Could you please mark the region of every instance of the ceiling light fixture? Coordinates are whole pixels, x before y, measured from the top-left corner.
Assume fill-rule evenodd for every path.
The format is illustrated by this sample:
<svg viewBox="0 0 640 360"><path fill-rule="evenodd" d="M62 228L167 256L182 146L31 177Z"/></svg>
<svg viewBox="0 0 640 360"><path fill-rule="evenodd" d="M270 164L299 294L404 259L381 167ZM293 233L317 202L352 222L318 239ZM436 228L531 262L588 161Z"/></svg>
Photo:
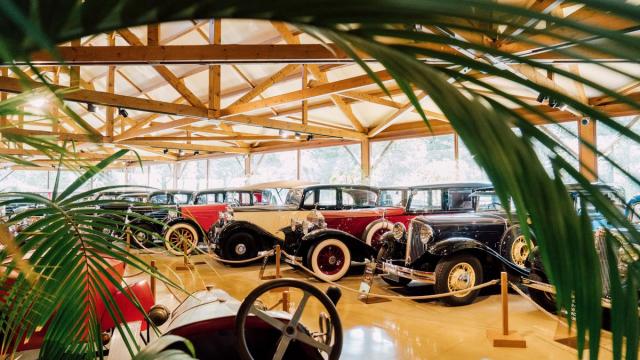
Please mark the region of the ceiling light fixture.
<svg viewBox="0 0 640 360"><path fill-rule="evenodd" d="M542 103L549 98L545 95L546 94L540 93L539 94L536 100L538 103Z"/></svg>
<svg viewBox="0 0 640 360"><path fill-rule="evenodd" d="M128 117L128 112L123 108L118 108L118 114L123 117L126 118Z"/></svg>
<svg viewBox="0 0 640 360"><path fill-rule="evenodd" d="M296 140L300 140L301 138L301 134L297 132L296 132L294 137L295 137Z"/></svg>
<svg viewBox="0 0 640 360"><path fill-rule="evenodd" d="M163 154L167 154L169 151L169 150L165 148L163 151Z"/></svg>
<svg viewBox="0 0 640 360"><path fill-rule="evenodd" d="M197 151L194 151L193 155L196 156L197 156L201 153L200 152L196 150Z"/></svg>
<svg viewBox="0 0 640 360"><path fill-rule="evenodd" d="M87 111L91 113L94 113L96 111L96 107L95 105L91 103L87 103Z"/></svg>
<svg viewBox="0 0 640 360"><path fill-rule="evenodd" d="M280 131L279 129L279 136L282 138L286 138L287 136L286 132L285 131L281 129Z"/></svg>

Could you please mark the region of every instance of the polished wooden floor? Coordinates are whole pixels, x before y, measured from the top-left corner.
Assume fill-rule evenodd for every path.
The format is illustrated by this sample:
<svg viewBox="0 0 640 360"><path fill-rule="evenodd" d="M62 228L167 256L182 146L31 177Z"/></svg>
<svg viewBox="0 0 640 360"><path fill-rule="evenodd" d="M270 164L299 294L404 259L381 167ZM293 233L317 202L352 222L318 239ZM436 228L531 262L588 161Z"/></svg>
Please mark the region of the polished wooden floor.
<svg viewBox="0 0 640 360"><path fill-rule="evenodd" d="M364 304L357 299L357 294L344 291L338 307L345 333L342 359L558 359L577 359L577 351L553 340L557 330L557 322L540 312L525 299L515 294L510 294L509 299L511 328L518 331L527 341L527 349L494 348L486 336L487 329L500 327L499 306L499 295L490 290L485 292L474 304L463 307L447 307L435 301L420 301L401 299L372 304ZM152 254L139 254L145 261L155 260L160 271L190 291L200 290L207 286L213 286L224 290L241 301L253 288L266 281L258 278L260 264L244 267L231 267L223 265L206 255L194 256L192 261L204 262L191 271L177 271L175 267L182 263L182 259L171 256ZM377 277L372 292L391 295L419 295L428 293L429 286L419 286L406 290L392 289ZM178 293L172 295L163 284L159 284L157 289L159 302L173 309L185 295ZM306 280L325 290L328 286L285 265L282 269L282 276ZM604 333L599 357L604 359L611 358L611 347L610 334ZM358 289L361 277L355 274L344 278L340 283L353 289ZM270 264L266 269L272 274L276 265Z"/></svg>

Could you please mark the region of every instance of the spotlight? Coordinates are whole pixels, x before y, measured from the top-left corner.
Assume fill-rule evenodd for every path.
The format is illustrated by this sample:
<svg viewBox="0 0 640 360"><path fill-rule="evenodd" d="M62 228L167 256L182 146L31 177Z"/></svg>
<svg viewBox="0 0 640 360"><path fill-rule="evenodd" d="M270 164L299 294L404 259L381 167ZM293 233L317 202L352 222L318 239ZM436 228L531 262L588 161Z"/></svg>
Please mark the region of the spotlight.
<svg viewBox="0 0 640 360"><path fill-rule="evenodd" d="M197 151L194 151L193 155L196 156L200 154L199 151L195 150Z"/></svg>
<svg viewBox="0 0 640 360"><path fill-rule="evenodd" d="M557 108L559 105L560 104L559 101L553 98L549 98L549 106L552 108Z"/></svg>
<svg viewBox="0 0 640 360"><path fill-rule="evenodd" d="M301 138L301 134L297 132L296 132L294 137L296 140L300 140Z"/></svg>
<svg viewBox="0 0 640 360"><path fill-rule="evenodd" d="M96 111L96 107L95 105L91 103L87 103L87 111L91 113L94 113Z"/></svg>
<svg viewBox="0 0 640 360"><path fill-rule="evenodd" d="M537 102L542 103L549 98L545 95L546 94L540 93L537 98Z"/></svg>
<svg viewBox="0 0 640 360"><path fill-rule="evenodd" d="M589 125L590 121L591 120L587 117L581 119L581 123L584 127L585 126Z"/></svg>
<svg viewBox="0 0 640 360"><path fill-rule="evenodd" d="M163 154L166 154L170 151L168 149L164 149L163 152Z"/></svg>
<svg viewBox="0 0 640 360"><path fill-rule="evenodd" d="M178 156L182 156L182 149L178 149Z"/></svg>
<svg viewBox="0 0 640 360"><path fill-rule="evenodd" d="M313 134L309 134L307 137L307 141L309 141L313 140L314 136Z"/></svg>
<svg viewBox="0 0 640 360"><path fill-rule="evenodd" d="M287 136L286 132L283 130L279 130L279 136L283 138L286 138Z"/></svg>
<svg viewBox="0 0 640 360"><path fill-rule="evenodd" d="M128 117L128 112L123 108L118 108L118 114L123 117L126 118Z"/></svg>
<svg viewBox="0 0 640 360"><path fill-rule="evenodd" d="M28 101L28 104L33 107L40 108L42 108L48 101L46 98L42 97L34 97Z"/></svg>

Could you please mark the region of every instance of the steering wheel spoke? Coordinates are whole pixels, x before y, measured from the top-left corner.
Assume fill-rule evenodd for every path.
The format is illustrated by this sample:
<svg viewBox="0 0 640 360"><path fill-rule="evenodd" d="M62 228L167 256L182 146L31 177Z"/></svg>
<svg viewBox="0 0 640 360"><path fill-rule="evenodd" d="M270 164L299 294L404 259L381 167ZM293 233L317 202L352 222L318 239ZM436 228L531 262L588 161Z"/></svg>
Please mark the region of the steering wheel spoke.
<svg viewBox="0 0 640 360"><path fill-rule="evenodd" d="M303 297L300 302L290 322L289 321L290 326L295 327L297 326L299 322L305 307L310 296L310 294L306 292L304 292Z"/></svg>
<svg viewBox="0 0 640 360"><path fill-rule="evenodd" d="M273 357L273 360L281 360L284 356L285 353L292 338L283 334L280 338L276 351Z"/></svg>
<svg viewBox="0 0 640 360"><path fill-rule="evenodd" d="M286 324L275 318L270 316L266 313L261 310L257 309L252 303L250 310L250 313L253 314L271 326L277 329L282 332L284 332L286 325Z"/></svg>
<svg viewBox="0 0 640 360"><path fill-rule="evenodd" d="M320 342L312 338L312 337L301 331L297 331L295 337L295 339L315 348L320 350L328 354L332 352L331 351L333 347L322 342Z"/></svg>

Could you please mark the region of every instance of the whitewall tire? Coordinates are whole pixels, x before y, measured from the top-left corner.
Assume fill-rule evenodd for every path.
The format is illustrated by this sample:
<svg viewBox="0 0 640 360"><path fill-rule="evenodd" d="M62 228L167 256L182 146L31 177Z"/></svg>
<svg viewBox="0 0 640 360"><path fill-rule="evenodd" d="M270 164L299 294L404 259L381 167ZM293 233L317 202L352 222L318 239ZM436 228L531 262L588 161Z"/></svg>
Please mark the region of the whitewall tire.
<svg viewBox="0 0 640 360"><path fill-rule="evenodd" d="M371 246L377 250L381 247L382 243L382 236L387 232L393 230L393 223L387 220L379 220L368 225L365 231L363 238L366 244Z"/></svg>
<svg viewBox="0 0 640 360"><path fill-rule="evenodd" d="M186 223L176 223L167 230L164 237L166 249L172 254L177 256L181 256L185 254L185 244L186 246L186 254L189 255L197 246L199 239L198 231L191 225Z"/></svg>
<svg viewBox="0 0 640 360"><path fill-rule="evenodd" d="M325 239L313 246L309 255L308 263L313 271L319 278L331 281L336 281L341 279L349 270L351 262L351 256L350 251L344 242L336 239Z"/></svg>

